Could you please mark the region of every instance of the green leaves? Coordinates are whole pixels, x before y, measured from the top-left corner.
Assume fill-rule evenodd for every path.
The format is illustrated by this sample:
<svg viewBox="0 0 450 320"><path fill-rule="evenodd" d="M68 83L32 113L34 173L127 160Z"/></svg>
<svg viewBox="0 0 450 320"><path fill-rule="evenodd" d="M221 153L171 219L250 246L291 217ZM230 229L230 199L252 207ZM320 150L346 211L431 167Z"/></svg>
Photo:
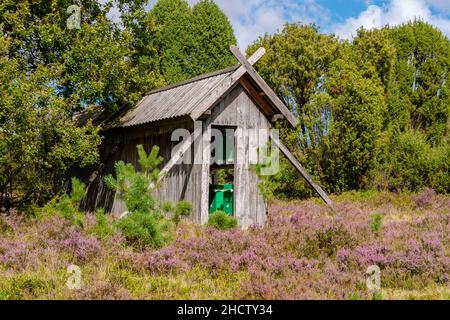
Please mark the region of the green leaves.
<svg viewBox="0 0 450 320"><path fill-rule="evenodd" d="M0 210L7 210L11 207L23 207L33 203L40 204L49 199L63 187L64 174L68 168L76 164L86 166L97 162L97 148L101 138L97 135L98 129L89 122L83 127L79 127L74 119L70 115L73 104L58 95L52 81L59 73L59 69L53 66L41 66L31 73L25 74L21 67L20 58L10 57L6 54L0 56L0 151ZM6 51L11 48L11 39L4 36L1 41L7 46Z"/></svg>
<svg viewBox="0 0 450 320"><path fill-rule="evenodd" d="M195 76L227 67L236 63L235 59L229 50L230 45L237 43L229 20L214 2L207 0L200 1L191 8L186 0L159 0L149 14L154 17L158 30L155 35L155 47L160 57L160 65L161 71L168 84L191 78Z"/></svg>
<svg viewBox="0 0 450 320"><path fill-rule="evenodd" d="M231 26L216 4L203 0L192 9L187 2L180 0L160 0L149 13L144 9L148 1L112 0L103 5L95 0L82 0L77 3L81 8L81 29L67 29L67 8L75 3L69 0L53 1L3 0L0 6L0 210L7 210L12 206L42 203L61 190L67 170L74 167L85 167L95 164L98 159L98 151L100 126L115 116L119 110L130 108L141 98L142 94L162 85L228 66L234 62L228 48L235 40ZM107 14L113 5L118 5L120 23L108 19ZM80 111L85 112L86 119L95 114L95 123L87 121L77 121ZM141 164L148 174L149 163L157 160L153 154ZM157 176L158 171L152 171L152 180ZM127 170L123 164L117 170Z"/></svg>
<svg viewBox="0 0 450 320"><path fill-rule="evenodd" d="M144 149L142 145L137 146L138 157L138 161L145 175L148 175L152 181L156 182L158 180L159 172L160 172L157 167L163 162L163 158L158 155L160 150L158 146L154 146L148 156Z"/></svg>
<svg viewBox="0 0 450 320"><path fill-rule="evenodd" d="M353 41L338 41L332 36L320 34L315 25L287 24L282 31L272 36L267 35L254 43L248 50L249 55L262 45L268 51L256 66L260 73L299 119L300 126L292 130L281 125L279 129L283 140L321 184L329 191L334 192L372 187L408 189L416 190L427 185L442 191L447 190L448 167L442 156L449 149L448 140L450 105L450 83L447 79L450 68L450 41L438 30L424 22L416 21L401 26L370 30L360 29ZM295 196L307 194L303 181L287 167L283 165L281 173L270 178L268 186L274 190L277 196ZM415 160L399 161L400 154L393 150L398 149L398 137L412 129L418 134L412 139L425 144L416 148L431 156L423 161ZM411 169L419 166L423 168L413 174Z"/></svg>
<svg viewBox="0 0 450 320"><path fill-rule="evenodd" d="M210 0L201 0L192 8L192 16L193 32L192 36L194 45L190 54L190 71L192 76L206 73L221 69L236 64L236 60L229 50L230 46L237 43L234 32L229 20L216 3Z"/></svg>
<svg viewBox="0 0 450 320"><path fill-rule="evenodd" d="M398 61L395 67L395 76L393 82L400 89L393 93L398 95L398 103L393 105L392 110L396 113L408 113L410 121L401 123L397 127L401 130L405 130L410 126L415 129L423 130L427 135L428 140L435 145L439 144L442 139L448 132L448 123L450 99L450 82L447 81L450 68L450 42L439 30L422 21L415 21L390 30L389 36L392 42L396 45ZM393 114L392 121L396 121Z"/></svg>
<svg viewBox="0 0 450 320"><path fill-rule="evenodd" d="M219 230L224 230L236 228L238 224L237 219L233 217L226 214L226 213L222 211L218 211L209 215L208 226L209 226Z"/></svg>

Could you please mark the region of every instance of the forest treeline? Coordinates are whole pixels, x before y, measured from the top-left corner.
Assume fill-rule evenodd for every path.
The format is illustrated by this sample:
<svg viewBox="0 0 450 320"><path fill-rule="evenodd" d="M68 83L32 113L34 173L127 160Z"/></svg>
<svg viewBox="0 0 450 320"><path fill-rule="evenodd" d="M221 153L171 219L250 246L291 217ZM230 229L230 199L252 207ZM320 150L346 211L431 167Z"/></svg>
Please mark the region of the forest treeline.
<svg viewBox="0 0 450 320"><path fill-rule="evenodd" d="M74 116L80 112L112 116L120 110L134 105L144 93L156 88L238 63L228 49L236 40L230 21L213 1L203 0L191 7L185 0L160 0L150 9L146 0L116 0L112 1L80 0L80 28L69 29L66 21L74 13L66 11L74 2L70 0L1 0L0 7L0 210L22 209L32 205L41 205L63 190L69 168L73 166L90 166L98 162L101 122L90 122L80 127ZM448 140L450 95L450 42L440 31L423 22L417 21L400 26L371 31L361 30L352 41L342 41L331 35L322 34L315 25L288 24L278 33L262 37L248 48L248 55L262 45L268 51L257 65L258 71L299 118L301 125L294 130L281 126L282 139L328 192L376 188L400 191L415 191L427 186L441 192L448 192L450 187L450 149ZM309 195L310 191L287 163L282 163L281 173L271 178L270 185L277 196L296 197ZM119 16L115 20L107 17L113 5Z"/></svg>
<svg viewBox="0 0 450 320"><path fill-rule="evenodd" d="M277 34L263 36L247 50L250 54L260 46L264 46L268 52L257 65L257 69L300 120L300 126L294 131L280 125L283 139L307 168L330 193L373 188L394 191L418 191L428 186L439 192L450 192L450 143L449 139L450 109L450 42L439 30L422 21L412 21L400 26L371 30L360 29L351 41L339 41L335 36L322 34L315 25L290 24ZM271 179L271 187L279 196L298 197L311 192L291 167L284 163L280 173Z"/></svg>

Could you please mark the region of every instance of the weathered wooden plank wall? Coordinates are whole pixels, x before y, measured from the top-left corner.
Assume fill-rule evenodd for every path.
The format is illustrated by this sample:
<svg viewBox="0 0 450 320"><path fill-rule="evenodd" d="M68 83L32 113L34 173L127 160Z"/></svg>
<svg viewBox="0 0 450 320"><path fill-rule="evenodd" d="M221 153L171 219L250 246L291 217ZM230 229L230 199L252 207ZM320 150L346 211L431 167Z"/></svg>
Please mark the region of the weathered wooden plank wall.
<svg viewBox="0 0 450 320"><path fill-rule="evenodd" d="M266 217L266 206L258 187L259 183L255 168L251 164L256 164L258 156L258 148L263 148L266 144L268 140L268 130L261 131L251 129L267 129L271 128L271 124L248 94L241 86L237 86L212 110L211 117L211 123L214 125L236 127L236 146L234 171L235 205L235 214L238 219L241 226L246 227L250 226L254 224L260 225L264 224Z"/></svg>
<svg viewBox="0 0 450 320"><path fill-rule="evenodd" d="M97 208L104 208L106 212L110 212L115 215L119 215L126 211L126 207L113 190L108 189L104 181L105 176L114 172L114 163L119 160L132 164L139 169L137 150L136 149L137 145L142 144L147 152L150 152L153 146L156 145L160 147L160 154L164 159L162 166L170 160L173 147L178 143L170 141L172 133L175 129L182 128L192 130L192 124L186 123L161 127L144 129L127 128L124 132L115 132L112 137L110 136L105 139L106 143L103 147L102 153L105 157L114 147L111 142L114 140L121 145L113 156L106 162L103 168L93 182L89 184L86 197L83 201L82 206L84 210L91 211ZM194 211L192 221L196 223L201 223L201 213L200 211L202 164L176 164L168 173L158 189L155 193L156 198L161 202L168 201L177 202L181 200L186 200L192 202ZM192 148L192 157L194 156Z"/></svg>

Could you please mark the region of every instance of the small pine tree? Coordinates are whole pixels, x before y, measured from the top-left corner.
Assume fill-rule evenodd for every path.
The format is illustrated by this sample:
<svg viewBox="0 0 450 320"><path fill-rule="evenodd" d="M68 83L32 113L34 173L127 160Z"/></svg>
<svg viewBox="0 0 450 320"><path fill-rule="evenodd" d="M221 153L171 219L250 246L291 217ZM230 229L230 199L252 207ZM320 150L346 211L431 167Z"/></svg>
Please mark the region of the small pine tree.
<svg viewBox="0 0 450 320"><path fill-rule="evenodd" d="M128 212L152 213L156 208L156 202L153 196L153 192L157 186L157 182L160 172L158 168L159 164L163 161L162 157L158 156L159 148L155 145L149 155L147 155L142 145L138 145L137 148L139 165L141 166L142 172L137 172L132 164L126 164L122 161L116 162L115 166L116 178L110 175L105 178L107 185L112 189L118 191L119 196L125 202Z"/></svg>
<svg viewBox="0 0 450 320"><path fill-rule="evenodd" d="M140 248L147 246L160 247L167 243L172 238L173 232L173 224L179 222L181 215L189 215L192 211L192 204L183 201L175 205L169 203L163 204L163 210L161 210L153 194L158 185L158 180L160 172L158 167L164 159L158 155L160 149L155 145L148 156L142 145L137 145L138 162L142 171L136 171L133 165L124 163L123 161L116 162L115 167L116 179L111 174L105 178L107 185L112 189L117 191L120 197L125 203L127 209L131 214L117 221L116 226L120 230L129 243L137 245ZM164 218L163 211L169 212L175 210L173 221Z"/></svg>

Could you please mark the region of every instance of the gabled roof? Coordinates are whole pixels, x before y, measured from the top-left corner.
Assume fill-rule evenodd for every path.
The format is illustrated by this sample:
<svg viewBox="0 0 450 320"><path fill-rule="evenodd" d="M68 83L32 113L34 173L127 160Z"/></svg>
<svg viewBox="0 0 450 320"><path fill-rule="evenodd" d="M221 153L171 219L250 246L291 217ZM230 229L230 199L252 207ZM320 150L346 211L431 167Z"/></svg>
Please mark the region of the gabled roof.
<svg viewBox="0 0 450 320"><path fill-rule="evenodd" d="M119 120L117 127L127 127L145 124L168 119L189 116L193 110L208 92L238 68L238 66L199 76L176 84L151 91L141 99L139 103Z"/></svg>
<svg viewBox="0 0 450 320"><path fill-rule="evenodd" d="M265 110L268 115L281 114L295 127L298 123L297 117L295 117L251 66L254 63L264 54L265 50L261 47L254 55L247 60L243 57L238 57L243 63L239 65L190 79L176 84L152 91L143 97L137 105L115 121L111 128L129 127L151 123L164 120L185 117L189 117L193 120L196 120L203 114L216 104L233 88L240 82L246 83L246 90L250 84L256 90L247 90L250 95L253 95L256 100L268 105Z"/></svg>

